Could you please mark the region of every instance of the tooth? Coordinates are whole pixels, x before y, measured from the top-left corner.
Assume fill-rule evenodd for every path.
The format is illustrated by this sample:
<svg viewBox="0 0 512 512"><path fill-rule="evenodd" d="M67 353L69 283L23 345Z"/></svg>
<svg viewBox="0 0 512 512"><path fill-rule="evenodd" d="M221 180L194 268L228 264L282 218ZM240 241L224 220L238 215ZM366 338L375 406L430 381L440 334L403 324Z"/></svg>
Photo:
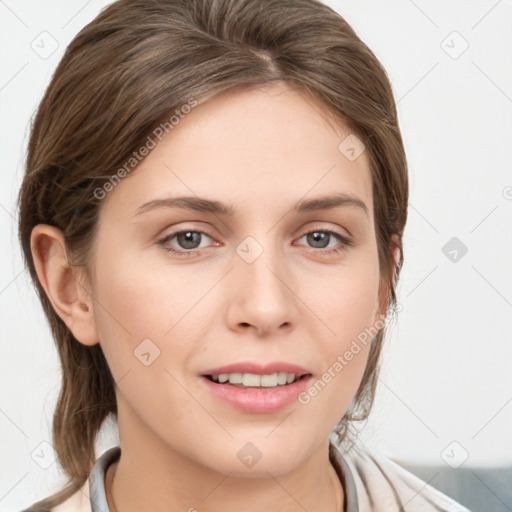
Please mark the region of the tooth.
<svg viewBox="0 0 512 512"><path fill-rule="evenodd" d="M246 373L242 375L242 384L245 386L250 386L259 387L261 382L261 378L260 375Z"/></svg>
<svg viewBox="0 0 512 512"><path fill-rule="evenodd" d="M278 376L276 372L275 374L269 375L262 375L261 378L261 386L264 387L270 387L277 386L278 382Z"/></svg>
<svg viewBox="0 0 512 512"><path fill-rule="evenodd" d="M285 385L287 382L287 373L285 372L279 372L278 375L278 384L281 385Z"/></svg>
<svg viewBox="0 0 512 512"><path fill-rule="evenodd" d="M237 373L213 375L211 377L214 382L234 384L241 384L247 387L275 387L279 385L284 385L292 383L296 380L296 375L292 373L281 372L269 375L262 375L246 373L245 374Z"/></svg>
<svg viewBox="0 0 512 512"><path fill-rule="evenodd" d="M242 374L240 373L232 373L234 374L229 374L229 380L230 384L242 384Z"/></svg>

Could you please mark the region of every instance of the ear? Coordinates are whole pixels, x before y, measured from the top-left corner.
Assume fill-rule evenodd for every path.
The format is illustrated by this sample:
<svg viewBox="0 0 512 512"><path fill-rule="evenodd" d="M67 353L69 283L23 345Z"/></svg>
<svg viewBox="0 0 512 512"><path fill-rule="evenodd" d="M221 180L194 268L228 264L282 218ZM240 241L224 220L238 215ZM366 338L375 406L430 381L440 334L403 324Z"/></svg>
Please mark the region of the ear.
<svg viewBox="0 0 512 512"><path fill-rule="evenodd" d="M377 312L375 318L375 323L379 319L385 320L390 294L389 281L393 276L398 263L399 253L400 251L398 245L398 235L394 234L391 238L390 249L393 259L392 265L390 269L390 276L381 276L379 290L379 303Z"/></svg>
<svg viewBox="0 0 512 512"><path fill-rule="evenodd" d="M77 340L85 345L92 346L99 342L94 316L92 295L86 290L87 282L84 271L79 267L71 267L68 261L65 241L62 231L52 226L40 224L34 227L31 234L31 251L39 281L55 311L67 326Z"/></svg>

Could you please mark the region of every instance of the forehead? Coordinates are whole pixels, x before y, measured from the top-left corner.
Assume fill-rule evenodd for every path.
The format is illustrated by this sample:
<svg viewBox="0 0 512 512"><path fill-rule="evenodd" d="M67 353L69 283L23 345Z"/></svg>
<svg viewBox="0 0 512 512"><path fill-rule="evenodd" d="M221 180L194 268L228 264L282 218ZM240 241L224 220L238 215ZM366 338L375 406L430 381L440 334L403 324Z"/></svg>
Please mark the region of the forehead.
<svg viewBox="0 0 512 512"><path fill-rule="evenodd" d="M138 167L125 177L105 198L103 207L115 214L133 215L144 202L170 195L202 196L234 204L238 203L237 212L264 204L273 206L277 215L279 208L309 197L340 192L347 193L362 199L372 214L371 176L366 151L354 160L346 157L344 141L354 136L347 125L329 115L310 97L296 91L281 82L266 88L224 93L197 106L184 116L156 145Z"/></svg>

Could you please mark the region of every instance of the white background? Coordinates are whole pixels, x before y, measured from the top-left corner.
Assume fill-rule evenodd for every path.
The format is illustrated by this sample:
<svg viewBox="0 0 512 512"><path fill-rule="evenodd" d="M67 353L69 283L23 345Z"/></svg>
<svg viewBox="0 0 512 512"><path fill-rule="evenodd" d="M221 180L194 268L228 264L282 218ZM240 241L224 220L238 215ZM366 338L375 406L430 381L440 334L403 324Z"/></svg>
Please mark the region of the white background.
<svg viewBox="0 0 512 512"><path fill-rule="evenodd" d="M505 0L458 1L356 0L326 2L342 14L383 63L393 84L410 167L410 210L405 236L405 263L398 291L401 308L383 356L383 367L375 408L361 434L366 443L380 448L389 456L402 461L436 464L464 462L464 466L499 466L512 462L512 386L510 374L512 355L512 138L512 29L512 2ZM1 116L0 228L2 263L0 267L0 432L0 511L15 511L58 489L65 479L52 458L50 424L59 388L58 358L42 310L23 267L17 238L15 202L21 180L30 119L67 44L108 2L102 0L46 2L4 0L0 2L1 44L0 104ZM453 263L441 250L453 236L457 237L469 251ZM41 58L30 46L46 36L47 49L52 47L47 31L59 46L49 58ZM98 451L116 443L116 434L108 433L100 440Z"/></svg>

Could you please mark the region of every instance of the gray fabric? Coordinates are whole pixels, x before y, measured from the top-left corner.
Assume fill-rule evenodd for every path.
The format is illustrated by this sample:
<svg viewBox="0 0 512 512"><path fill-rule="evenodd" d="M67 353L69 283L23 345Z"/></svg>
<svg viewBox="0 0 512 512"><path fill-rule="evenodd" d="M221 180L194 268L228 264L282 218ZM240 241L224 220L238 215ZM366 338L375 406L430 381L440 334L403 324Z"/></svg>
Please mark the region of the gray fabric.
<svg viewBox="0 0 512 512"><path fill-rule="evenodd" d="M108 506L105 493L105 485L104 483L106 471L109 466L119 460L121 454L121 450L119 446L108 449L98 460L97 460L92 470L89 478L90 486L89 494L90 493L91 508L92 512L109 512Z"/></svg>
<svg viewBox="0 0 512 512"><path fill-rule="evenodd" d="M344 512L358 512L359 510L356 487L355 482L349 467L343 457L339 456L339 452L335 449L333 444L329 444L329 457L330 461L337 473L344 490Z"/></svg>
<svg viewBox="0 0 512 512"><path fill-rule="evenodd" d="M415 465L399 463L409 471L439 490L474 511L499 512L512 511L512 466L507 466L500 468L470 467L461 467L453 469L444 466Z"/></svg>

